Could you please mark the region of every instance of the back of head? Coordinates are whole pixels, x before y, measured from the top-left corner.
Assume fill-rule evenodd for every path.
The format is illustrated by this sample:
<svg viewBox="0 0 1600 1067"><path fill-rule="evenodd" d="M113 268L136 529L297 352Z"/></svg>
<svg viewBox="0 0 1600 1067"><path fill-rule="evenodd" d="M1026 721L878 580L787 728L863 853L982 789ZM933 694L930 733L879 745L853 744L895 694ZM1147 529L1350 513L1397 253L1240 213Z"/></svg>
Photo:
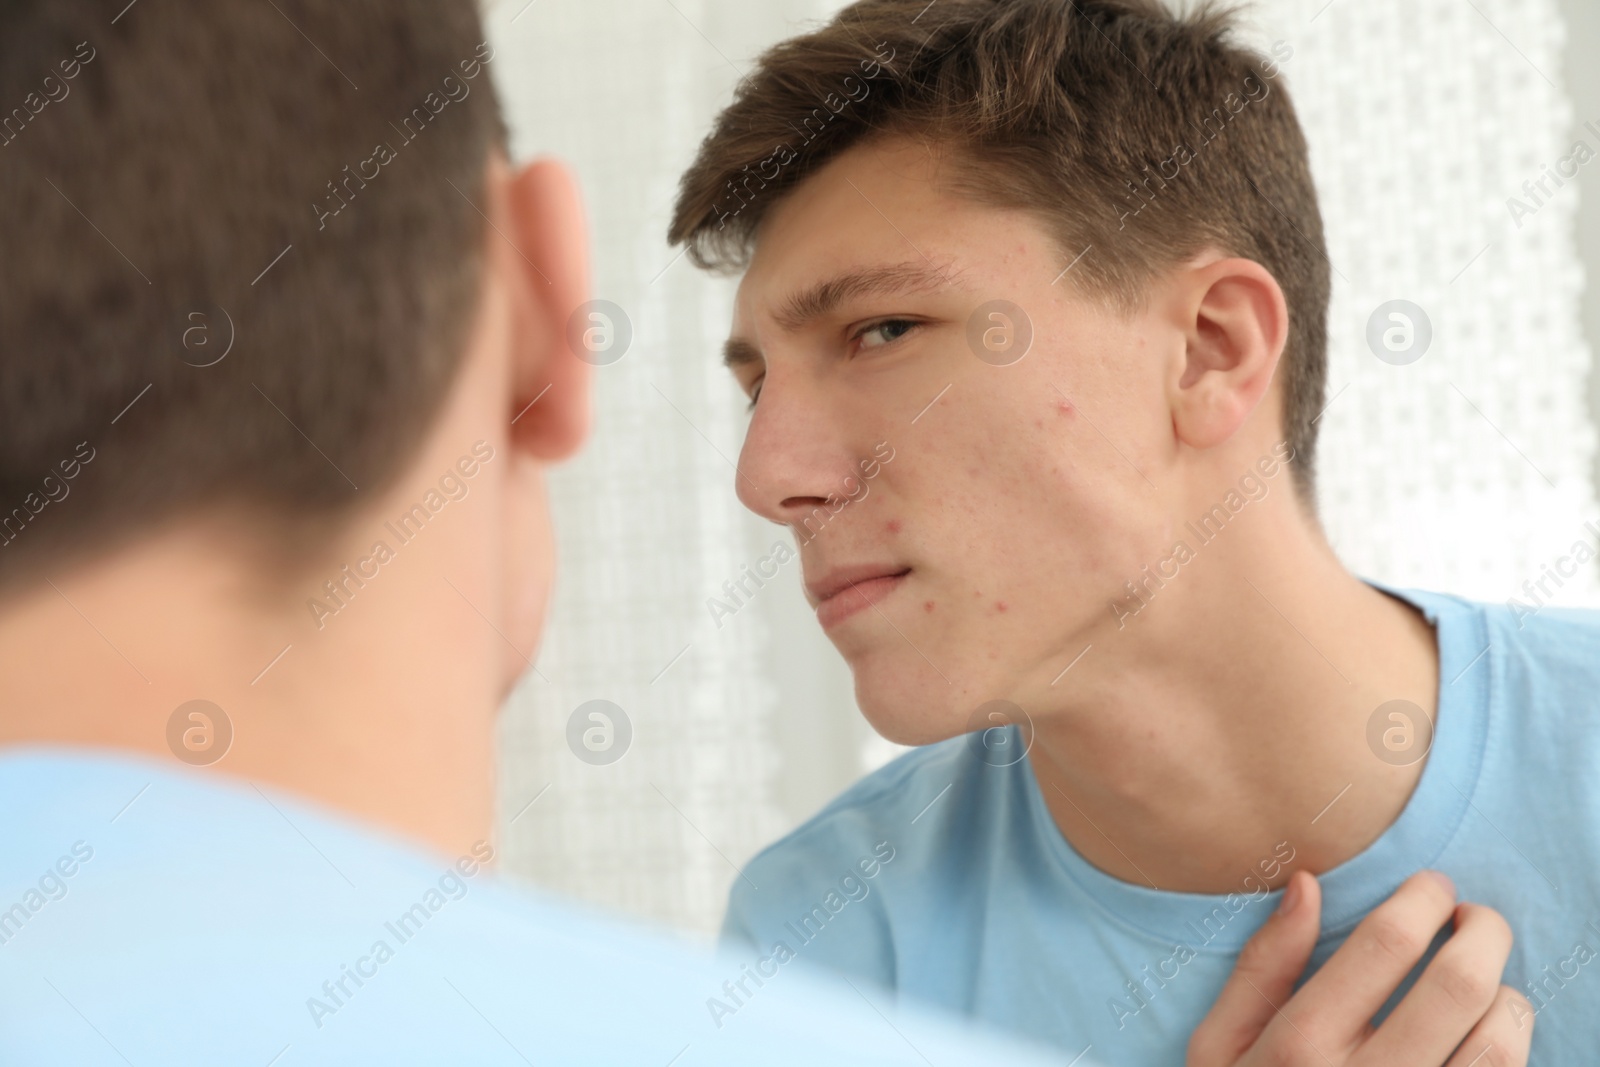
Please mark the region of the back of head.
<svg viewBox="0 0 1600 1067"><path fill-rule="evenodd" d="M441 403L475 306L483 220L477 209L489 152L505 140L478 15L470 0L278 0L264 4L139 1L121 9L90 0L35 0L6 4L0 16L0 191L5 251L0 268L0 588L30 583L74 560L196 511L234 506L259 516L265 529L305 536L344 516L361 490L380 488L404 469Z"/></svg>

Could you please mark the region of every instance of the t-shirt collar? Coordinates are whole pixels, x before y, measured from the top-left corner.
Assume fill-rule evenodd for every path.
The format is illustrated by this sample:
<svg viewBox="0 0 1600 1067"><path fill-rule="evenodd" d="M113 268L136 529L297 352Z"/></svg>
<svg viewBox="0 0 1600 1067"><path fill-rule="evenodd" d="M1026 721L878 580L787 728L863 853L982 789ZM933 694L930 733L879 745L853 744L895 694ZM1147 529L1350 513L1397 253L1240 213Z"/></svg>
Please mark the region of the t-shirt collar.
<svg viewBox="0 0 1600 1067"><path fill-rule="evenodd" d="M1416 787L1397 819L1368 848L1319 876L1323 897L1322 940L1340 938L1415 871L1434 865L1470 810L1482 763L1499 652L1491 646L1482 609L1456 597L1417 590L1399 590L1365 578L1370 586L1415 606L1435 629L1439 649L1440 682L1432 745ZM1041 846L1059 868L1112 922L1133 927L1160 940L1185 944L1196 951L1236 952L1278 905L1283 890L1261 895L1257 872L1241 870L1237 895L1161 891L1113 877L1090 864L1062 836L1046 806L1028 759L1016 764L1025 777L1031 817Z"/></svg>

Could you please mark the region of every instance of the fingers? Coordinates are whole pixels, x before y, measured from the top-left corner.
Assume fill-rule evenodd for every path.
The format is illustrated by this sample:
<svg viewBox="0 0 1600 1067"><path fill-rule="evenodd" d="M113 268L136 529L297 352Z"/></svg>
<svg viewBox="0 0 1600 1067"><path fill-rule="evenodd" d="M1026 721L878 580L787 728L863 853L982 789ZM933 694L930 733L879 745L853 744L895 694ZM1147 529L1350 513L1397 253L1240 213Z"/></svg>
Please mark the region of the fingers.
<svg viewBox="0 0 1600 1067"><path fill-rule="evenodd" d="M1215 1005L1191 1037L1187 1060L1189 1067L1219 1067L1235 1064L1256 1041L1277 1014L1277 1007L1289 1000L1295 983L1303 972L1316 943L1320 922L1320 887L1312 875L1299 870L1292 875L1279 908L1245 946Z"/></svg>
<svg viewBox="0 0 1600 1067"><path fill-rule="evenodd" d="M1525 997L1509 986L1501 986L1492 1005L1445 1067L1525 1067L1529 1057L1535 1012Z"/></svg>
<svg viewBox="0 0 1600 1067"><path fill-rule="evenodd" d="M1338 950L1300 990L1284 1010L1286 1022L1326 1055L1345 1050L1367 1037L1370 1021L1426 952L1436 933L1451 917L1455 908L1455 888L1445 875L1426 870L1410 877L1391 897L1367 915Z"/></svg>
<svg viewBox="0 0 1600 1067"><path fill-rule="evenodd" d="M1501 992L1500 977L1512 946L1512 932L1503 918L1490 907L1463 903L1456 911L1456 930L1432 959L1417 982L1370 1039L1362 1052L1362 1064L1397 1065L1441 1062L1481 1021L1494 1022L1486 1015Z"/></svg>
<svg viewBox="0 0 1600 1067"><path fill-rule="evenodd" d="M1512 933L1502 917L1491 908L1470 904L1455 905L1454 883L1441 874L1426 871L1412 877L1363 921L1322 969L1297 994L1292 991L1314 948L1320 923L1320 890L1312 876L1296 872L1278 912L1250 940L1213 1009L1190 1038L1188 1067L1233 1067L1246 1063L1358 1063L1365 1067L1408 1067L1445 1062L1447 1067L1526 1067L1535 1013L1524 997L1499 982L1512 946ZM1425 955L1442 925L1453 916L1456 927L1400 1003L1375 1032L1369 1022Z"/></svg>

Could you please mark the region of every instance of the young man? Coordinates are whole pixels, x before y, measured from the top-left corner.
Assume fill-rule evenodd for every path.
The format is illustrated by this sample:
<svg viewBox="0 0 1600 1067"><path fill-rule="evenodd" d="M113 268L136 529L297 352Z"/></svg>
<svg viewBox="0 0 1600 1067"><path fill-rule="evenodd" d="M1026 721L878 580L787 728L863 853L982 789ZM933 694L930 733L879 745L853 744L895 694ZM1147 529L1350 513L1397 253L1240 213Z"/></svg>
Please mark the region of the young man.
<svg viewBox="0 0 1600 1067"><path fill-rule="evenodd" d="M449 0L197 5L54 2L8 6L0 20L0 98L18 105L0 124L0 189L7 250L0 267L0 773L0 1063L22 1064L575 1063L1037 1063L1034 1055L924 1018L887 1019L866 990L822 990L779 960L695 959L662 939L490 883L494 712L537 646L552 569L542 471L578 446L587 429L588 364L567 348L567 321L587 301L584 233L572 180L555 164L509 168L488 69L495 60L470 5ZM1297 1039L1239 983L1210 1020L1222 1064L1263 1062ZM1313 886L1306 907L1267 929L1252 981L1283 1003L1318 927ZM1332 1026L1358 1019L1340 990L1307 990L1287 1001L1285 1015ZM1411 1031L1412 1060L1441 1063L1454 1037ZM1421 884L1396 897L1396 920L1420 930L1412 905L1443 894ZM707 1013L711 998L735 1001L736 1018Z"/></svg>
<svg viewBox="0 0 1600 1067"><path fill-rule="evenodd" d="M744 270L725 357L753 402L737 487L751 510L794 529L817 618L852 667L860 708L884 737L920 747L862 781L758 858L732 892L725 935L761 948L779 936L804 937L810 956L850 975L1114 1062L1172 1063L1294 871L1319 874L1326 914L1314 966L1419 866L1443 869L1466 897L1498 908L1516 933L1504 988L1451 978L1472 950L1463 939L1386 937L1367 964L1400 977L1425 965L1444 979L1427 1018L1470 1004L1519 1035L1538 1017L1534 1062L1585 1062L1600 1041L1600 824L1599 615L1550 611L1525 619L1446 595L1386 589L1348 574L1322 536L1314 510L1316 420L1323 405L1328 266L1303 137L1275 63L1234 43L1229 16L1208 8L1177 18L1154 0L862 0L822 28L774 47L743 82L684 177L671 233L704 266ZM886 837L899 853L869 898L831 915L811 907L814 876Z"/></svg>

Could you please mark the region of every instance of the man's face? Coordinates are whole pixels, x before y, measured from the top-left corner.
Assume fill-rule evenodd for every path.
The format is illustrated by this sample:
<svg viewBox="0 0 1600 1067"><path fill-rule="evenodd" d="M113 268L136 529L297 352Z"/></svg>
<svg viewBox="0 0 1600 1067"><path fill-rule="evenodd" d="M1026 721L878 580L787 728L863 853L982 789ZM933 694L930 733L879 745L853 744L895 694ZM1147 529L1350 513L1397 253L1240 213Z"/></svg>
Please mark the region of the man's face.
<svg viewBox="0 0 1600 1067"><path fill-rule="evenodd" d="M979 706L1003 698L1033 713L1046 710L1054 680L1114 617L1109 606L1143 565L1169 552L1175 538L1172 512L1145 474L1169 463L1174 445L1165 395L1181 356L1181 333L1162 328L1155 313L1124 318L1077 295L1063 272L1080 249L1062 251L1034 215L985 206L942 187L939 162L919 143L889 141L856 146L804 181L768 213L737 298L728 356L741 385L758 396L739 464L738 493L752 511L795 530L808 595L825 630L853 668L860 707L884 736L906 743L927 743L967 731ZM1031 328L1031 344L1018 360L1022 335ZM992 317L991 300L1015 305Z"/></svg>

